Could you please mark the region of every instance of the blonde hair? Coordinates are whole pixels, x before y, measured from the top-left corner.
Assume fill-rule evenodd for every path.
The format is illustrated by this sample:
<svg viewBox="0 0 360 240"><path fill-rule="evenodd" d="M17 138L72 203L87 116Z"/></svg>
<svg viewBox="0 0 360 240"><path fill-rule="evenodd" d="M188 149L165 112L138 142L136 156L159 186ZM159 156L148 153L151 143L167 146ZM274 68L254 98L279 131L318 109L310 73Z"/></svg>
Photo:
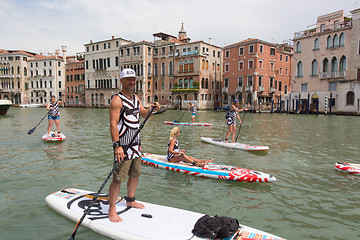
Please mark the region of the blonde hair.
<svg viewBox="0 0 360 240"><path fill-rule="evenodd" d="M174 127L170 132L170 136L169 140L171 140L180 132L180 128L178 127Z"/></svg>

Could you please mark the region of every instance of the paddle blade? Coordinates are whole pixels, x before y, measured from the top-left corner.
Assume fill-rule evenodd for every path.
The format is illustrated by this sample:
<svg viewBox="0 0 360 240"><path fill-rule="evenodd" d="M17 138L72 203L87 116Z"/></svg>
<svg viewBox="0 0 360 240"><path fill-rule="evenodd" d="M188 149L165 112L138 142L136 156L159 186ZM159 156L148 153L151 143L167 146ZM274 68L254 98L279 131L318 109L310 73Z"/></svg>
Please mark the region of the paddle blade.
<svg viewBox="0 0 360 240"><path fill-rule="evenodd" d="M36 127L35 127L31 129L26 133L29 135L30 135L35 131Z"/></svg>

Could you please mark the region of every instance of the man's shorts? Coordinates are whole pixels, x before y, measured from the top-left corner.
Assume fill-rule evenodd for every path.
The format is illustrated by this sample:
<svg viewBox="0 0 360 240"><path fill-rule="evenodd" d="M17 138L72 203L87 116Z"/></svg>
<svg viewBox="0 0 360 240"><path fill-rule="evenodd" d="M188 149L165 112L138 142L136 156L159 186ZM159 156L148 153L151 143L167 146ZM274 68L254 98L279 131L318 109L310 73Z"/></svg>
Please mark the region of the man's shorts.
<svg viewBox="0 0 360 240"><path fill-rule="evenodd" d="M54 116L52 116L48 115L48 119L51 120L59 120L60 119L60 115Z"/></svg>
<svg viewBox="0 0 360 240"><path fill-rule="evenodd" d="M196 115L196 113L192 113L191 116L191 117L195 117Z"/></svg>
<svg viewBox="0 0 360 240"><path fill-rule="evenodd" d="M116 182L125 182L127 178L127 176L132 177L139 177L141 174L141 157L136 158L131 160L126 160L119 163L114 172L113 176L113 180Z"/></svg>

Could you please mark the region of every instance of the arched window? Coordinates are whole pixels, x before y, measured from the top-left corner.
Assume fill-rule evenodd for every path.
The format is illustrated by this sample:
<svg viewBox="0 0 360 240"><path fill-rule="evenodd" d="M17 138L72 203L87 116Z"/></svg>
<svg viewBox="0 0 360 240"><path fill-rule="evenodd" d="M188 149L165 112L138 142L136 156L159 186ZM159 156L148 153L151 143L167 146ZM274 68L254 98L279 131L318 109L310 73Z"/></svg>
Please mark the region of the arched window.
<svg viewBox="0 0 360 240"><path fill-rule="evenodd" d="M346 105L354 105L354 98L355 100L354 96L354 92L353 91L349 91L348 93L347 91L346 98Z"/></svg>
<svg viewBox="0 0 360 240"><path fill-rule="evenodd" d="M205 79L203 78L202 77L201 88L205 88Z"/></svg>
<svg viewBox="0 0 360 240"><path fill-rule="evenodd" d="M339 43L339 47L344 47L345 41L345 34L343 33L340 34Z"/></svg>
<svg viewBox="0 0 360 240"><path fill-rule="evenodd" d="M184 80L184 88L188 88L189 87L188 84L188 79L186 77Z"/></svg>
<svg viewBox="0 0 360 240"><path fill-rule="evenodd" d="M208 89L208 78L206 78L205 84L205 88Z"/></svg>
<svg viewBox="0 0 360 240"><path fill-rule="evenodd" d="M183 80L181 79L179 79L179 88L183 88Z"/></svg>
<svg viewBox="0 0 360 240"><path fill-rule="evenodd" d="M151 74L151 63L148 63L148 75L150 78Z"/></svg>
<svg viewBox="0 0 360 240"><path fill-rule="evenodd" d="M318 63L316 59L315 58L312 62L311 67L311 76L317 76L318 74Z"/></svg>
<svg viewBox="0 0 360 240"><path fill-rule="evenodd" d="M317 37L314 41L313 51L314 50L315 51L319 50L319 40Z"/></svg>
<svg viewBox="0 0 360 240"><path fill-rule="evenodd" d="M172 60L169 64L169 73L171 77L173 74L173 63Z"/></svg>
<svg viewBox="0 0 360 240"><path fill-rule="evenodd" d="M151 86L150 88L151 84L149 80L147 84L147 89L150 90L151 90Z"/></svg>
<svg viewBox="0 0 360 240"><path fill-rule="evenodd" d="M300 53L301 51L301 43L299 40L296 44L296 53Z"/></svg>
<svg viewBox="0 0 360 240"><path fill-rule="evenodd" d="M159 64L155 63L154 70L154 76L158 76L158 65Z"/></svg>
<svg viewBox="0 0 360 240"><path fill-rule="evenodd" d="M183 62L181 59L179 62L179 72L183 72L184 70Z"/></svg>
<svg viewBox="0 0 360 240"><path fill-rule="evenodd" d="M335 58L334 56L331 62L331 72L337 72L338 65L337 60L336 56Z"/></svg>
<svg viewBox="0 0 360 240"><path fill-rule="evenodd" d="M188 60L185 60L184 63L184 70L186 73L189 69L189 67Z"/></svg>
<svg viewBox="0 0 360 240"><path fill-rule="evenodd" d="M209 66L208 61L208 60L206 60L206 70L208 70L208 64Z"/></svg>
<svg viewBox="0 0 360 240"><path fill-rule="evenodd" d="M190 78L189 83L189 88L193 88L194 87L193 84L193 80L194 79Z"/></svg>
<svg viewBox="0 0 360 240"><path fill-rule="evenodd" d="M333 38L333 47L336 48L339 46L339 39L337 34L335 34Z"/></svg>
<svg viewBox="0 0 360 240"><path fill-rule="evenodd" d="M202 69L205 69L205 60L203 58L202 63Z"/></svg>
<svg viewBox="0 0 360 240"><path fill-rule="evenodd" d="M329 70L329 62L327 58L326 57L323 61L323 72L328 72Z"/></svg>
<svg viewBox="0 0 360 240"><path fill-rule="evenodd" d="M333 47L332 45L333 41L332 43L332 38L333 37L329 36L327 38L327 43L326 48L329 49Z"/></svg>
<svg viewBox="0 0 360 240"><path fill-rule="evenodd" d="M190 59L189 64L189 70L192 71L194 70L194 60L192 59Z"/></svg>
<svg viewBox="0 0 360 240"><path fill-rule="evenodd" d="M298 62L296 72L296 77L300 77L299 78L303 76L303 64L300 60L300 62Z"/></svg>
<svg viewBox="0 0 360 240"><path fill-rule="evenodd" d="M161 69L161 74L164 78L165 74L165 64L163 61Z"/></svg>
<svg viewBox="0 0 360 240"><path fill-rule="evenodd" d="M347 61L346 56L342 56L340 60L339 67L339 71L341 72L346 71L346 66L347 62L346 64Z"/></svg>

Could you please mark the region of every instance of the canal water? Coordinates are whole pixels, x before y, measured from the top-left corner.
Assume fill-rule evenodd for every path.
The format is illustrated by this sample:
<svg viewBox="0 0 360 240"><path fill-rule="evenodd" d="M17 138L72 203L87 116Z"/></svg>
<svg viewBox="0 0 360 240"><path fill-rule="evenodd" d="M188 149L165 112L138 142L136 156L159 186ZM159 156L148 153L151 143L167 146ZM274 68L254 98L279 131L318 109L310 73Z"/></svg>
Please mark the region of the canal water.
<svg viewBox="0 0 360 240"><path fill-rule="evenodd" d="M216 162L262 171L274 175L278 180L273 183L237 183L196 177L142 165L142 173L136 195L137 199L153 203L181 208L202 213L236 218L242 224L266 231L288 239L360 239L359 223L360 215L359 197L360 193L360 178L334 170L334 164L338 161L360 163L360 121L358 117L342 116L266 114L247 114L238 141L244 143L269 146L270 150L265 154L256 154L238 150L227 149L201 142L199 136L224 137L226 133L225 112L198 111L197 121L214 123L213 127L181 127L180 146L186 149L188 154L198 158L214 158ZM48 125L45 120L32 135L27 135L27 131L36 125L46 113L46 108L22 109L12 107L6 116L0 116L0 225L1 239L68 239L76 224L46 206L44 198L49 194L64 188L76 188L97 191L112 168L112 149L109 131L109 109L61 109L61 129L68 139L62 143L47 143L40 140ZM174 110L157 115L149 119L141 133L144 152L159 154L165 154L171 126L163 124L164 120L178 120L183 112ZM84 227L80 227L76 239L108 239ZM190 115L188 111L180 121L190 121ZM122 185L121 197L127 193Z"/></svg>

